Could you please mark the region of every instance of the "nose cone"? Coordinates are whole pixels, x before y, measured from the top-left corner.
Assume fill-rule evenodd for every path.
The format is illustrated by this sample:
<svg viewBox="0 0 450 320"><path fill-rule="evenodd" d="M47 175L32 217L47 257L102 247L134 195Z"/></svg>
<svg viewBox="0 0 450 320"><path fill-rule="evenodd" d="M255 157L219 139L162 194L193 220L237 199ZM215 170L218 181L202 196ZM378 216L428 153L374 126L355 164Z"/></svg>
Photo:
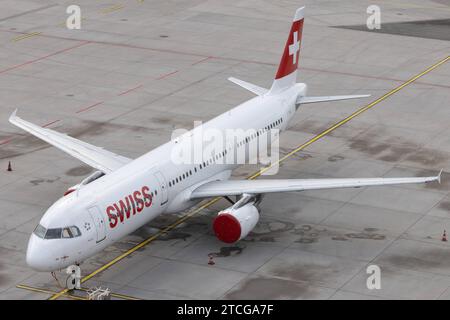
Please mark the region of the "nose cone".
<svg viewBox="0 0 450 320"><path fill-rule="evenodd" d="M34 234L32 234L29 240L26 255L26 261L29 266L33 269L37 271L53 271L57 269L52 266L48 256L49 253L45 250L43 242L44 240L38 237Z"/></svg>

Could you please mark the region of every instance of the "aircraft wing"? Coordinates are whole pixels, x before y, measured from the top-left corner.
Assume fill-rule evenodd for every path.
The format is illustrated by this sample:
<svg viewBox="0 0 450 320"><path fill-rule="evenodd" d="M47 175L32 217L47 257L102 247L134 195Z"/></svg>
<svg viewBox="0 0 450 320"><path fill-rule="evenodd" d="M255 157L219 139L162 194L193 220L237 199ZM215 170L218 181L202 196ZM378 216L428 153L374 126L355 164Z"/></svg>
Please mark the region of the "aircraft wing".
<svg viewBox="0 0 450 320"><path fill-rule="evenodd" d="M310 96L299 96L297 99L296 104L303 104L314 103L323 102L338 101L343 100L356 99L370 97L370 95L341 95L339 96L316 96L318 97Z"/></svg>
<svg viewBox="0 0 450 320"><path fill-rule="evenodd" d="M9 120L11 123L24 130L44 141L54 146L94 168L95 168L105 173L109 173L123 166L133 160L108 151L100 147L95 146L79 140L62 133L57 132L49 129L43 128L22 119L16 115L17 108L10 117Z"/></svg>
<svg viewBox="0 0 450 320"><path fill-rule="evenodd" d="M344 188L387 185L403 184L422 183L437 181L440 183L441 171L437 176L425 177L389 178L362 178L330 179L299 179L241 180L234 180L216 181L205 183L194 190L191 195L191 199L198 198L203 198L219 196L224 196L248 194L259 194L279 192L313 190L339 188Z"/></svg>

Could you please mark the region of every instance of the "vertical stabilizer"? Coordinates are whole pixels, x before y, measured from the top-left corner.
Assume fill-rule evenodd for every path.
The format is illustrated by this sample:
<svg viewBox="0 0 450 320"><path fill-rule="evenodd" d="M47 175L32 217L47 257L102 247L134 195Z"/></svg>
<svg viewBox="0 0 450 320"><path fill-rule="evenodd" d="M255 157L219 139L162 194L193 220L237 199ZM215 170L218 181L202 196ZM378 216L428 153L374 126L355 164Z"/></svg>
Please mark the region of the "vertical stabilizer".
<svg viewBox="0 0 450 320"><path fill-rule="evenodd" d="M275 94L284 90L294 85L297 79L297 70L299 59L304 20L304 7L297 9L284 50L275 78L269 93L271 94Z"/></svg>

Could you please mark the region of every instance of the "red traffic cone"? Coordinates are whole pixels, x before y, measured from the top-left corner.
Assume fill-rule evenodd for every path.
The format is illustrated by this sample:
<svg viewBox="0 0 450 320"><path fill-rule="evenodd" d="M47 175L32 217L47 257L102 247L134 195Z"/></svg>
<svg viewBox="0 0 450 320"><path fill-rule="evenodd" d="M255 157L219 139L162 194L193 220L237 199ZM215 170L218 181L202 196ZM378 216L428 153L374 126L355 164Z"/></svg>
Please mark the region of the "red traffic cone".
<svg viewBox="0 0 450 320"><path fill-rule="evenodd" d="M208 265L214 265L215 263L213 260L213 255L211 254L208 255L209 257Z"/></svg>
<svg viewBox="0 0 450 320"><path fill-rule="evenodd" d="M9 160L7 171L12 171L12 168L11 163Z"/></svg>
<svg viewBox="0 0 450 320"><path fill-rule="evenodd" d="M441 240L441 241L446 242L447 242L446 230L445 232L445 229Z"/></svg>

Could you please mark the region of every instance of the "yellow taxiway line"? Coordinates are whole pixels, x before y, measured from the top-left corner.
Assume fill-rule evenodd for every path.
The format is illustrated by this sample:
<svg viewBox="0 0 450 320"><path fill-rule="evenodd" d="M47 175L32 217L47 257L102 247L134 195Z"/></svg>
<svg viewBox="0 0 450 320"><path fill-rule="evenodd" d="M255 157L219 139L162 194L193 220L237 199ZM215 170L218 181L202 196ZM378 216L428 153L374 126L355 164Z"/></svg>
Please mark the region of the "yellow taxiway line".
<svg viewBox="0 0 450 320"><path fill-rule="evenodd" d="M123 9L126 6L123 4L117 4L101 10L99 13L106 14ZM25 39L36 36L42 34L42 32L32 32L34 33L30 33L24 34L12 39L12 41L16 42ZM57 25L57 26L64 27L66 26L66 21L64 21ZM81 18L81 21L85 21L87 19L85 18ZM142 3L143 1L144 0L140 1L138 0L138 2Z"/></svg>
<svg viewBox="0 0 450 320"><path fill-rule="evenodd" d="M54 291L46 289L20 284L15 286L17 287L17 288L26 290L40 293L53 295L59 293ZM113 293L109 294L113 297L125 300L142 300L142 299L135 297L127 295L115 293ZM77 300L88 300L87 298L73 295L66 293L62 296L72 299ZM88 292L89 289L85 288L80 288L79 291Z"/></svg>
<svg viewBox="0 0 450 320"><path fill-rule="evenodd" d="M36 36L40 35L41 34L43 33L41 32L34 32L32 33L28 33L17 37L12 39L12 41L17 42L21 40L22 40Z"/></svg>
<svg viewBox="0 0 450 320"><path fill-rule="evenodd" d="M51 290L50 290L23 285L19 284L20 285L16 285L17 288L35 292L47 294L55 294L59 293ZM76 296L65 293L61 296L67 297L74 300L88 300L85 298Z"/></svg>
<svg viewBox="0 0 450 320"><path fill-rule="evenodd" d="M248 177L247 179L252 180L256 178L277 164L277 165L284 161L296 153L322 138L351 120L366 111L378 104L431 71L450 60L450 56L447 57L439 61L395 88L374 101L356 111L349 116L320 133L305 143L299 146L281 158L275 163L267 167L262 169ZM197 213L219 201L222 197L216 197L199 207L188 213L172 224L166 227L122 254L106 264L102 266L83 278L81 281L83 283L115 264L156 239L162 235L170 231ZM49 298L49 300L53 300L57 299L68 292L67 288Z"/></svg>
<svg viewBox="0 0 450 320"><path fill-rule="evenodd" d="M112 6L101 11L101 13L105 14L113 12L124 8L126 6L122 4L118 4L113 6Z"/></svg>

